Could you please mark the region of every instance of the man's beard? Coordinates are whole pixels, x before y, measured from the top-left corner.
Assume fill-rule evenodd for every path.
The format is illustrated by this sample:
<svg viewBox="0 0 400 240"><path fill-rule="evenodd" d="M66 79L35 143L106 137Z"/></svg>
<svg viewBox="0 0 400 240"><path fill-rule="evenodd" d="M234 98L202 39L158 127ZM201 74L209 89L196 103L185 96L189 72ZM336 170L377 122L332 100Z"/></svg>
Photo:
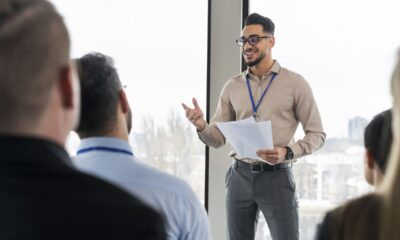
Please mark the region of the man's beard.
<svg viewBox="0 0 400 240"><path fill-rule="evenodd" d="M258 64L264 59L265 55L265 54L266 53L262 52L259 57L255 60L250 62L246 62L246 65L250 67L256 66Z"/></svg>

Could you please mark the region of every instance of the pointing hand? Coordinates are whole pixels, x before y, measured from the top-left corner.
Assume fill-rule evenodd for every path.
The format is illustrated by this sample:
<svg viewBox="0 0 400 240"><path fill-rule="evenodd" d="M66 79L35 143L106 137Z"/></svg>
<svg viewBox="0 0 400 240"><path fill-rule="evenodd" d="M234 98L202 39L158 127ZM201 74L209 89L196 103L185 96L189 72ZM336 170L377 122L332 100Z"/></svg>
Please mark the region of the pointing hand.
<svg viewBox="0 0 400 240"><path fill-rule="evenodd" d="M182 107L184 108L186 115L187 119L200 131L201 131L205 128L206 124L206 122L204 119L204 115L195 98L192 99L192 100L194 107L195 108L191 108L186 105L187 104L182 103Z"/></svg>

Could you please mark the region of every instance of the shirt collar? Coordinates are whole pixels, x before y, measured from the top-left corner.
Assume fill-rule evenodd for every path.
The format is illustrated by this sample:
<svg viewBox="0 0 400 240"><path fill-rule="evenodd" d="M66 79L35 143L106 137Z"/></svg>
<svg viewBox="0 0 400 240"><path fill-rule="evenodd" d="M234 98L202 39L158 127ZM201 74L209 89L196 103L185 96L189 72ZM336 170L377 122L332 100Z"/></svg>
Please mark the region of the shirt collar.
<svg viewBox="0 0 400 240"><path fill-rule="evenodd" d="M277 74L279 74L279 73L281 69L281 67L277 60L274 60L274 62L269 72L265 74L269 74L268 75L273 72ZM248 66L247 68L244 72L244 75L245 77L250 76L251 80L252 79L256 77L252 74L251 75L250 69Z"/></svg>
<svg viewBox="0 0 400 240"><path fill-rule="evenodd" d="M78 151L85 149L97 147L105 147L118 149L133 153L133 150L128 141L123 140L118 138L108 137L90 137L92 138L88 138L82 139L82 140L78 149Z"/></svg>

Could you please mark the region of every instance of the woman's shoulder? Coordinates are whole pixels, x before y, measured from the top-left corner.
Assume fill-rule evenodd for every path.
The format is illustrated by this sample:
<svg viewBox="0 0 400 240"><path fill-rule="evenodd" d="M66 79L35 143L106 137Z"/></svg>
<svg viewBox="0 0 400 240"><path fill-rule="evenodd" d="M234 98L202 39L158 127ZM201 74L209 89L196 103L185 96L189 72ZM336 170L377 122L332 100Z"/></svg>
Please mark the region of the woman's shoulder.
<svg viewBox="0 0 400 240"><path fill-rule="evenodd" d="M320 240L333 239L358 239L354 236L368 236L368 239L375 239L375 238L379 224L379 220L381 197L377 194L371 193L349 201L346 203L328 212L321 223L318 227L317 232L316 239Z"/></svg>

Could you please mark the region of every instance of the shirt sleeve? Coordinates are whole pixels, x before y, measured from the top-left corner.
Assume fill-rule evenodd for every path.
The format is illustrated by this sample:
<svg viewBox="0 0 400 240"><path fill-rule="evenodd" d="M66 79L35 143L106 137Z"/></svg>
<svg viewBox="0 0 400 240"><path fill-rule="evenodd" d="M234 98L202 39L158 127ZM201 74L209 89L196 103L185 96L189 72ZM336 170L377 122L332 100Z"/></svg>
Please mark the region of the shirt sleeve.
<svg viewBox="0 0 400 240"><path fill-rule="evenodd" d="M185 240L212 240L211 234L210 227L207 215L205 209L191 189L189 190L190 187L188 185L187 195L184 201L183 205L181 223L182 225L181 230L181 235L178 239Z"/></svg>
<svg viewBox="0 0 400 240"><path fill-rule="evenodd" d="M200 140L204 142L207 145L216 148L223 146L226 142L225 138L218 128L215 123L218 122L225 122L232 121L236 120L235 112L230 102L229 91L230 81L228 81L223 88L221 92L220 98L218 103L216 111L211 121L211 124L207 124L205 128L200 132L198 131L199 136Z"/></svg>
<svg viewBox="0 0 400 240"><path fill-rule="evenodd" d="M308 154L310 154L321 148L325 141L326 135L323 129L320 114L312 92L311 88L307 82L303 78L299 82L299 86L295 88L295 104L294 109L296 118L301 124L303 128L305 135L304 137L293 144L289 146L293 151L294 155L294 158L298 158Z"/></svg>

